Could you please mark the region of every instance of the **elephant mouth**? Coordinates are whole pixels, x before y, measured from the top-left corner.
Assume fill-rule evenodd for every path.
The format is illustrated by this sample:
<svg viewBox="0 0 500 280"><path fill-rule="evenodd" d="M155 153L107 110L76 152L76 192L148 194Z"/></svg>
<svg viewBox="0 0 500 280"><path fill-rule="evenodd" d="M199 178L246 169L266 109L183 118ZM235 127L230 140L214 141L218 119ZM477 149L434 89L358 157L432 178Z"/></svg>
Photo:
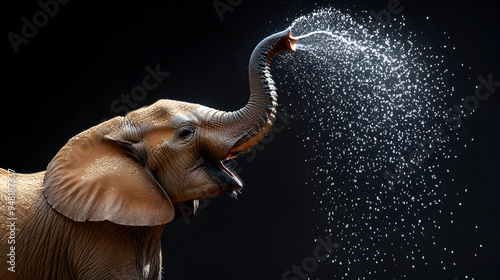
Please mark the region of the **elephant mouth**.
<svg viewBox="0 0 500 280"><path fill-rule="evenodd" d="M197 210L200 204L199 200L218 195L223 193L236 191L241 189L243 185L240 179L223 164L223 162L214 162L206 160L204 166L207 173L213 182L217 186L213 192L205 193L193 199L188 200L180 203L176 206L176 217L181 217L187 219L192 219L196 213Z"/></svg>
<svg viewBox="0 0 500 280"><path fill-rule="evenodd" d="M215 163L216 167L223 172L223 177L219 176L219 180L226 184L224 185L228 192L229 191L235 191L240 189L244 186L243 185L240 179L223 164L223 162L219 162Z"/></svg>
<svg viewBox="0 0 500 280"><path fill-rule="evenodd" d="M206 172L212 181L217 185L217 189L212 193L208 193L205 197L216 195L226 192L240 190L243 186L243 185L240 179L224 165L222 161L214 161L206 160L204 166ZM204 198L203 196L199 198Z"/></svg>

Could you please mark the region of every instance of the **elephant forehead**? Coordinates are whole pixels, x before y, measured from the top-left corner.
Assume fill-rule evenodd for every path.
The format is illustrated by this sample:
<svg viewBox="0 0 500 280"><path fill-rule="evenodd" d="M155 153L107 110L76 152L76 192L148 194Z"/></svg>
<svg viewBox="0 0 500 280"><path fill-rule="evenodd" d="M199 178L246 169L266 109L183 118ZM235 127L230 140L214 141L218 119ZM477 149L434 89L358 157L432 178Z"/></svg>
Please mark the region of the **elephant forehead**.
<svg viewBox="0 0 500 280"><path fill-rule="evenodd" d="M129 112L126 117L136 125L144 124L157 125L163 125L167 123L171 120L173 116L180 114L186 115L193 112L203 106L196 104L172 100L164 99L160 100L149 106L138 109L134 111Z"/></svg>

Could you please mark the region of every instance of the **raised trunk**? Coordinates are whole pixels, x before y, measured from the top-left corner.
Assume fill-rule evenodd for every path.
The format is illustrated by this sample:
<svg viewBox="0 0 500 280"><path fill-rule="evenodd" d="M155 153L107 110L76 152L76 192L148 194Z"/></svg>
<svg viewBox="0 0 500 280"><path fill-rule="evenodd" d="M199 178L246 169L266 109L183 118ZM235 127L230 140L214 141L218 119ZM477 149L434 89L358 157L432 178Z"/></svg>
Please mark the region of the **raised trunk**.
<svg viewBox="0 0 500 280"><path fill-rule="evenodd" d="M292 32L289 29L270 36L261 41L255 48L250 59L249 68L250 97L247 104L240 110L228 113L223 116L223 121L225 129L230 133L230 137L237 140L230 150L228 158L234 157L244 152L259 142L269 131L276 117L277 99L276 87L270 72L271 62L272 58L278 53L286 50L294 52L297 39L293 38Z"/></svg>

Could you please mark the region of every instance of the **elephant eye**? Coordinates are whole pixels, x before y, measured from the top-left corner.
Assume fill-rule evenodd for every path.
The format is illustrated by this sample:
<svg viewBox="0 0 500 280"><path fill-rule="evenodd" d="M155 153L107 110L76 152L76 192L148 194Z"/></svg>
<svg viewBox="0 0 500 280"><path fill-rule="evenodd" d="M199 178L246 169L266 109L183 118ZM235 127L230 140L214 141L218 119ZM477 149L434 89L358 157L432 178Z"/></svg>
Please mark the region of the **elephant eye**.
<svg viewBox="0 0 500 280"><path fill-rule="evenodd" d="M179 131L179 137L182 139L187 139L193 135L194 133L194 129L190 127L186 126L182 127L181 127Z"/></svg>

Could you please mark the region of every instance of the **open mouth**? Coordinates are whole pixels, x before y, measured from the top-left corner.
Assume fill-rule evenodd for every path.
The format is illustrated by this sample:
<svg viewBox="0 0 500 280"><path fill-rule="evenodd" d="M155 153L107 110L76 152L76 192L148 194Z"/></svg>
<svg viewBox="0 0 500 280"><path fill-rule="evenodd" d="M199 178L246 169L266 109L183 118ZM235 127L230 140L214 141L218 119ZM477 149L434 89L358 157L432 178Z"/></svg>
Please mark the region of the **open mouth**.
<svg viewBox="0 0 500 280"><path fill-rule="evenodd" d="M225 181L230 181L227 185L227 186L229 189L230 190L238 190L242 188L244 186L243 185L240 179L233 173L230 170L226 168L222 162L217 162L216 165L219 169L226 173L226 177L227 175L229 178L229 180L226 179Z"/></svg>
<svg viewBox="0 0 500 280"><path fill-rule="evenodd" d="M230 191L240 190L243 186L243 185L240 179L225 166L222 161L217 161L205 160L204 165L205 170L212 182L218 186L218 189L212 194L210 196Z"/></svg>
<svg viewBox="0 0 500 280"><path fill-rule="evenodd" d="M204 167L214 183L218 186L218 190L215 192L207 196L201 196L198 198L185 201L181 203L176 206L176 217L181 217L185 219L190 219L194 217L199 206L199 200L211 196L213 196L228 192L240 190L243 186L242 181L221 162L213 162L206 160L204 166Z"/></svg>

